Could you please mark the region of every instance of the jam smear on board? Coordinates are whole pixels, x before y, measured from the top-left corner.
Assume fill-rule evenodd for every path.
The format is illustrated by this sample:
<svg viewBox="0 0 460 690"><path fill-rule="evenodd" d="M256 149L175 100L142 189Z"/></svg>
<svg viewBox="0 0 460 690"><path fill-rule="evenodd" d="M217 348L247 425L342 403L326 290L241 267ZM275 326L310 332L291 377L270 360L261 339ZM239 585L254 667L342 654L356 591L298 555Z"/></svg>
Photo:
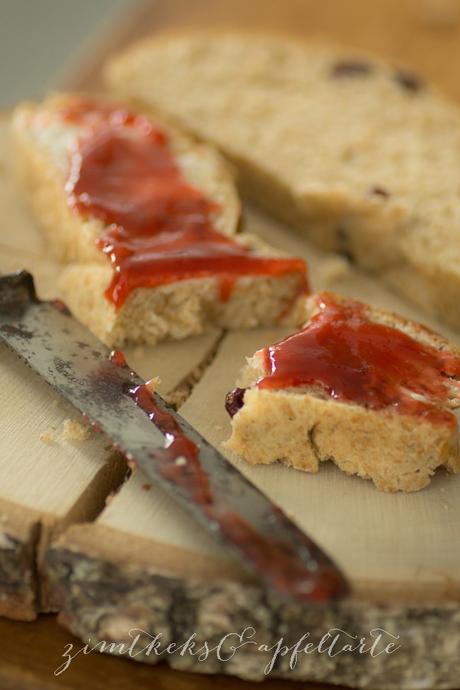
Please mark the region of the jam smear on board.
<svg viewBox="0 0 460 690"><path fill-rule="evenodd" d="M239 276L270 276L297 275L299 280L299 294L308 292L305 262L299 258L262 256L214 229L214 217L221 207L186 180L172 152L167 134L142 115L137 115L114 105L81 98L71 103L59 113L65 121L85 129L71 150L71 168L66 187L69 205L86 218L96 217L109 226L97 240L97 246L109 259L113 267L113 276L105 296L119 309L134 289L154 287L192 278L219 277L220 300L227 301Z"/></svg>
<svg viewBox="0 0 460 690"><path fill-rule="evenodd" d="M440 408L446 404L455 386L460 391L460 357L418 341L396 328L369 320L365 305L352 299L341 301L331 293L323 292L317 296L318 311L303 330L263 350L266 375L256 383L259 389L283 389L302 386L318 387L332 398L340 401L351 402L376 410L391 408L406 414L423 416L433 421L456 424L455 416L449 411Z"/></svg>

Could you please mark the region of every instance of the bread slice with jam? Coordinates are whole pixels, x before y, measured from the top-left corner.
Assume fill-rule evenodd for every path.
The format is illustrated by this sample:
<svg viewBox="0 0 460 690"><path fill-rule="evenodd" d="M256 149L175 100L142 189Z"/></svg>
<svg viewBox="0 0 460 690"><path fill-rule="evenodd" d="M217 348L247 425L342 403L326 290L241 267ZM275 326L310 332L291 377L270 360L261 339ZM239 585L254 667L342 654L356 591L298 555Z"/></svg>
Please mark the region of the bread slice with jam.
<svg viewBox="0 0 460 690"><path fill-rule="evenodd" d="M435 332L395 314L375 309L355 300L324 292L308 298L309 319L303 329L282 341L258 351L248 360L235 389L227 395L226 406L232 418L232 433L226 448L252 464L280 462L300 470L317 473L321 462L331 460L344 472L372 480L377 488L386 491L416 491L426 486L437 468L443 466L451 472L460 473L457 419L452 409L460 406L460 352Z"/></svg>
<svg viewBox="0 0 460 690"><path fill-rule="evenodd" d="M164 121L107 101L75 95L55 96L38 105L20 105L12 120L20 178L35 216L45 232L48 248L60 259L68 263L60 278L64 298L75 315L108 344L120 346L127 342L154 343L167 338L182 338L202 332L211 327L242 328L279 323L299 324L303 318L307 283L305 261L283 255L249 234L239 233L240 205L230 168L214 148L201 144Z"/></svg>

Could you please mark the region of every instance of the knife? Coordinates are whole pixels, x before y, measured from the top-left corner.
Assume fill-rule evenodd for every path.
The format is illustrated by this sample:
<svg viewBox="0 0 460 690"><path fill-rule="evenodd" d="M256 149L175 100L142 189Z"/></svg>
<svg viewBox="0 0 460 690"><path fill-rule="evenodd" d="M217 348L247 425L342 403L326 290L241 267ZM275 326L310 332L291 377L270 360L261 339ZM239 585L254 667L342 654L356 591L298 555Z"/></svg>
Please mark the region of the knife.
<svg viewBox="0 0 460 690"><path fill-rule="evenodd" d="M103 432L117 449L130 461L139 466L148 478L166 492L266 586L288 597L307 602L325 602L347 594L348 588L345 579L331 559L270 500L246 478L157 394L150 391L148 385L126 365L122 353L110 350L73 317L61 301L40 301L37 297L32 274L23 271L0 277L0 339L76 408L97 429Z"/></svg>

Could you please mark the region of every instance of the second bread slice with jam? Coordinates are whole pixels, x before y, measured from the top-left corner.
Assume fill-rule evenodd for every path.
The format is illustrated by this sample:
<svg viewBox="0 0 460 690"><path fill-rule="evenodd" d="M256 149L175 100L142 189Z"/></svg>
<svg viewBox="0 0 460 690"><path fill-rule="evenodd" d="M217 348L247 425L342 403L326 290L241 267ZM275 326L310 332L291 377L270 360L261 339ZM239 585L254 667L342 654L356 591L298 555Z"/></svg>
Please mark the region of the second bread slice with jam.
<svg viewBox="0 0 460 690"><path fill-rule="evenodd" d="M235 390L227 396L227 408L232 417L232 433L226 447L253 464L279 462L309 472L317 472L321 461L331 460L344 472L372 480L377 488L387 491L415 491L427 486L436 468L443 466L453 472L460 472L457 419L450 409L460 406L460 352L435 332L395 314L374 309L360 302L330 293L320 293L309 298L310 317L304 329L282 341L257 352L248 361Z"/></svg>

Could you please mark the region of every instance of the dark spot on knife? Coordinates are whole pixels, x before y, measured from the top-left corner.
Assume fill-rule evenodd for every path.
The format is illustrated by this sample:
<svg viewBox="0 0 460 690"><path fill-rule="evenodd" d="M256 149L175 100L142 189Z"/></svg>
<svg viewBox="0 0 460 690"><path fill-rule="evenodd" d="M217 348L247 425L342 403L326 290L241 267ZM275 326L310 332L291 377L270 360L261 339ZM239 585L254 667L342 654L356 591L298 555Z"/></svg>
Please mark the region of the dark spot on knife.
<svg viewBox="0 0 460 690"><path fill-rule="evenodd" d="M62 376L68 381L75 384L78 380L75 376L73 372L73 368L70 362L61 358L56 356L54 359L54 366L57 372Z"/></svg>
<svg viewBox="0 0 460 690"><path fill-rule="evenodd" d="M6 324L1 326L0 330L7 335L15 337L21 339L25 340L29 340L33 338L35 334L33 332L29 331L22 325L15 326L10 324Z"/></svg>
<svg viewBox="0 0 460 690"><path fill-rule="evenodd" d="M123 398L128 392L128 382L125 374L122 369L119 370L109 366L108 361L103 361L97 369L90 375L93 400L97 400L101 405L105 406L110 405L114 413L116 415Z"/></svg>

